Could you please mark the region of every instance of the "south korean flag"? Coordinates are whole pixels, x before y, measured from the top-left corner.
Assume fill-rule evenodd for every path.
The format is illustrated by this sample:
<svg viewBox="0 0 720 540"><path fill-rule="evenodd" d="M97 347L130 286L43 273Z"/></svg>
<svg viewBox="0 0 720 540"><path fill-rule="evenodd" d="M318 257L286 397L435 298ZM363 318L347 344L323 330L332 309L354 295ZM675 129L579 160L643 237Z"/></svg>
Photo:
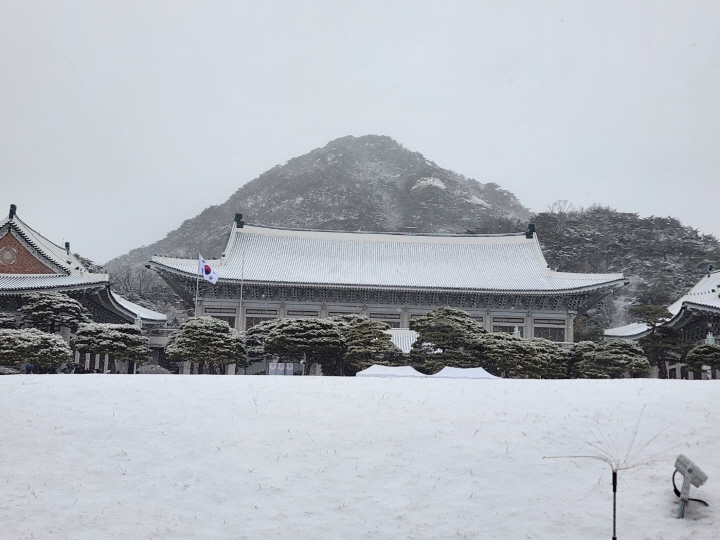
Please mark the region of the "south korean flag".
<svg viewBox="0 0 720 540"><path fill-rule="evenodd" d="M211 266L207 264L204 258L199 253L199 262L198 271L199 275L203 277L207 281L214 284L218 281L219 277L217 273Z"/></svg>

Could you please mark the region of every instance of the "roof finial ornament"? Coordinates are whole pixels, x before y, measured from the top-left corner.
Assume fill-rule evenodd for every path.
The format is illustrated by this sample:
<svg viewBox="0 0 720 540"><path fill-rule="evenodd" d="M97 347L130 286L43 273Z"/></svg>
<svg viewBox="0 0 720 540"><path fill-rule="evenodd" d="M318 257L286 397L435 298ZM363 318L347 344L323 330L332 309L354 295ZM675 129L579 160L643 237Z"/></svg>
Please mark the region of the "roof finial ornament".
<svg viewBox="0 0 720 540"><path fill-rule="evenodd" d="M713 264L709 264L707 270L707 276L710 277L711 273L712 273L714 268Z"/></svg>
<svg viewBox="0 0 720 540"><path fill-rule="evenodd" d="M245 224L245 223L242 218L244 217L241 213L237 213L236 212L234 221L237 228L243 228Z"/></svg>
<svg viewBox="0 0 720 540"><path fill-rule="evenodd" d="M529 223L527 229L525 233L527 239L531 239L533 238L536 231L536 227L534 223Z"/></svg>
<svg viewBox="0 0 720 540"><path fill-rule="evenodd" d="M11 204L10 206L9 219L12 220L16 214L16 212L17 208L15 204Z"/></svg>

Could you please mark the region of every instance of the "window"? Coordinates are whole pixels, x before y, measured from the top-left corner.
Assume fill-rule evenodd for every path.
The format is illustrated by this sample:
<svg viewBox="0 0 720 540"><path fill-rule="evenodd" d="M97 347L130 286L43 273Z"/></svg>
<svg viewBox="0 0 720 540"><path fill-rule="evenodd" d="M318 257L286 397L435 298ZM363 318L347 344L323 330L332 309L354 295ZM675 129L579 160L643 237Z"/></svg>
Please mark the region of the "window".
<svg viewBox="0 0 720 540"><path fill-rule="evenodd" d="M525 322L524 318L518 317L493 317L492 320L495 323L509 323L515 325L521 325Z"/></svg>
<svg viewBox="0 0 720 540"><path fill-rule="evenodd" d="M514 334L516 328L519 330L520 337L524 337L524 327L519 325L517 326L495 325L493 327L493 332L503 332L511 334Z"/></svg>
<svg viewBox="0 0 720 540"><path fill-rule="evenodd" d="M235 322L236 318L233 316L229 316L209 315L213 318L217 319L222 320L228 323L231 328L235 328Z"/></svg>
<svg viewBox="0 0 720 540"><path fill-rule="evenodd" d="M534 319L534 324L539 325L548 325L565 326L566 322L564 319Z"/></svg>
<svg viewBox="0 0 720 540"><path fill-rule="evenodd" d="M249 315L277 315L277 310L269 309L257 309L250 308L246 309L246 314Z"/></svg>
<svg viewBox="0 0 720 540"><path fill-rule="evenodd" d="M303 310L287 310L287 316L298 317L315 317L319 316L319 311Z"/></svg>
<svg viewBox="0 0 720 540"><path fill-rule="evenodd" d="M539 338L543 338L551 341L558 342L565 342L565 328L539 327L534 327L534 337Z"/></svg>

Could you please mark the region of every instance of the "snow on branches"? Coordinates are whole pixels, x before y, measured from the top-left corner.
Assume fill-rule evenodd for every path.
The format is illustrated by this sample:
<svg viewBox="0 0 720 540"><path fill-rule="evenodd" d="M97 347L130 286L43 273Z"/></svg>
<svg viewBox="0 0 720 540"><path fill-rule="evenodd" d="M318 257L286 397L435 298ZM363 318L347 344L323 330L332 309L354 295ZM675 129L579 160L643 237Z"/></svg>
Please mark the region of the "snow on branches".
<svg viewBox="0 0 720 540"><path fill-rule="evenodd" d="M143 363L147 361L150 350L148 346L148 338L142 335L140 329L133 325L125 324L81 323L78 328L74 342L76 349L83 353L108 354L116 360Z"/></svg>
<svg viewBox="0 0 720 540"><path fill-rule="evenodd" d="M72 351L59 335L46 333L33 328L19 330L7 329L0 329L0 365L11 365L34 364L38 371L45 371L58 368L72 359Z"/></svg>
<svg viewBox="0 0 720 540"><path fill-rule="evenodd" d="M178 361L188 361L201 364L209 363L214 364L237 364L244 367L246 351L243 336L231 329L227 322L211 317L199 317L186 321L179 330L171 335L165 351L168 356Z"/></svg>

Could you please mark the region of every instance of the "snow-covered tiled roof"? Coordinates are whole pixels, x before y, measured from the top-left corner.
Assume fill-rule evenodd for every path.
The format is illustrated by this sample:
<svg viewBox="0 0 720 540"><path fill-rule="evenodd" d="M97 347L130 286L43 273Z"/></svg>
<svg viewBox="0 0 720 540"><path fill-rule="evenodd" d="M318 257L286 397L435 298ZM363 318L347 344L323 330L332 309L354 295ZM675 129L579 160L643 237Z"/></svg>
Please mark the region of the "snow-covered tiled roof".
<svg viewBox="0 0 720 540"><path fill-rule="evenodd" d="M688 292L667 308L673 317L663 324L671 326L676 322L683 309L693 307L703 309L716 310L720 311L720 271L709 272ZM636 338L641 337L650 330L648 326L642 323L631 323L631 324L606 330L605 335L609 337L619 337Z"/></svg>
<svg viewBox="0 0 720 540"><path fill-rule="evenodd" d="M550 270L542 254L537 237L527 238L524 233L501 235L456 235L452 236L333 232L277 229L253 226L233 229L223 259L208 262L218 273L221 281L236 281L335 286L354 286L482 291L512 291L532 293L574 291L623 284L623 274L587 274L565 273ZM182 259L154 256L151 262L153 267L191 276L196 276L198 264L196 259Z"/></svg>
<svg viewBox="0 0 720 540"><path fill-rule="evenodd" d="M132 313L136 316L140 316L142 320L161 322L165 322L167 319L166 315L159 313L143 307L128 300L111 290L111 295L114 300L124 308Z"/></svg>
<svg viewBox="0 0 720 540"><path fill-rule="evenodd" d="M0 274L0 294L6 293L16 293L22 291L42 290L46 289L69 290L85 288L89 286L107 286L109 279L107 274L98 274L86 273L82 275L56 275Z"/></svg>
<svg viewBox="0 0 720 540"><path fill-rule="evenodd" d="M21 220L16 213L11 219L9 213L0 223L0 237L12 230L15 235L24 243L28 244L39 256L43 257L51 264L56 266L65 273L79 275L88 273L88 270L79 259L72 254L67 252L66 248L60 246L46 238Z"/></svg>

